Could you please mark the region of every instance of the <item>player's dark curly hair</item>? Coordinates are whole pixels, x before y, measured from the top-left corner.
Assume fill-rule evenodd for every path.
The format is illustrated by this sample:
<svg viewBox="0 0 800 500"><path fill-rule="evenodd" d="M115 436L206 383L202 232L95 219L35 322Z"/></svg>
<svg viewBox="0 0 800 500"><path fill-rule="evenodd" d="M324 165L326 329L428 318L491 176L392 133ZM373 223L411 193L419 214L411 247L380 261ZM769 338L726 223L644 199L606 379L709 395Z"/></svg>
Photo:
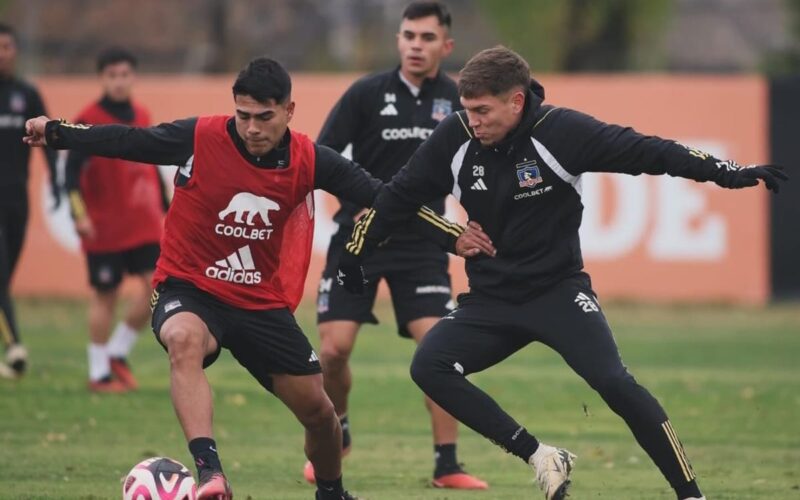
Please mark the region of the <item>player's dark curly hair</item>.
<svg viewBox="0 0 800 500"><path fill-rule="evenodd" d="M234 97L238 95L247 95L264 105L273 99L276 103L284 104L290 97L292 84L290 76L280 63L268 57L259 57L252 60L239 74L232 88Z"/></svg>
<svg viewBox="0 0 800 500"><path fill-rule="evenodd" d="M121 47L110 47L100 52L98 56L97 55L96 65L98 73L102 72L108 66L124 62L129 63L132 68L136 68L138 64L138 59L129 51Z"/></svg>
<svg viewBox="0 0 800 500"><path fill-rule="evenodd" d="M452 18L446 6L439 2L435 1L416 1L409 4L405 9L401 18L412 20L418 19L430 16L436 16L440 26L444 26L449 29L452 24Z"/></svg>
<svg viewBox="0 0 800 500"><path fill-rule="evenodd" d="M12 38L15 43L17 42L17 35L15 30L9 25L4 23L0 23L0 35L8 35Z"/></svg>
<svg viewBox="0 0 800 500"><path fill-rule="evenodd" d="M498 96L516 88L527 89L531 83L530 66L519 54L501 45L481 51L470 59L459 73L458 90L460 96L467 98L475 98L487 95Z"/></svg>

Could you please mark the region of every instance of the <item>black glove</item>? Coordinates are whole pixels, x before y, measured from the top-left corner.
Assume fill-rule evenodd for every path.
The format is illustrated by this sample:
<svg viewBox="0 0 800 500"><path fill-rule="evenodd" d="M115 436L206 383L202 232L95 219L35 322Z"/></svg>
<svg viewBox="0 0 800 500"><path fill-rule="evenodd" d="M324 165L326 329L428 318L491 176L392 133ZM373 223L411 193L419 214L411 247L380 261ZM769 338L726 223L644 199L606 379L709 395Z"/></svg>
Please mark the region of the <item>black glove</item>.
<svg viewBox="0 0 800 500"><path fill-rule="evenodd" d="M742 167L732 161L717 162L717 165L722 173L716 181L720 186L732 189L737 189L759 185L759 179L763 180L767 189L776 193L779 192L780 185L778 181L787 181L789 177L783 172L783 166L770 164L764 165L754 165Z"/></svg>
<svg viewBox="0 0 800 500"><path fill-rule="evenodd" d="M365 286L368 282L365 278L364 271L360 258L354 255L345 249L342 254L339 260L337 274L336 278L339 285L343 286L348 292L359 295L364 294Z"/></svg>

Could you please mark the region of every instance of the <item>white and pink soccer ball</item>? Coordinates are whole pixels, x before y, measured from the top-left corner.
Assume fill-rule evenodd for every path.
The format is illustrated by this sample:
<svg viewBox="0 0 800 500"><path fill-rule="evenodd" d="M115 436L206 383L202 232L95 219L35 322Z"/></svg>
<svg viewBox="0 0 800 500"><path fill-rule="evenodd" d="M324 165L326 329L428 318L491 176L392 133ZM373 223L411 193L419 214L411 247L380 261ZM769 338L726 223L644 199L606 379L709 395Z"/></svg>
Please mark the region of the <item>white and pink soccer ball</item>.
<svg viewBox="0 0 800 500"><path fill-rule="evenodd" d="M196 484L190 471L182 464L169 458L161 457L154 457L145 460L133 467L125 479L122 489L122 500L196 500Z"/></svg>

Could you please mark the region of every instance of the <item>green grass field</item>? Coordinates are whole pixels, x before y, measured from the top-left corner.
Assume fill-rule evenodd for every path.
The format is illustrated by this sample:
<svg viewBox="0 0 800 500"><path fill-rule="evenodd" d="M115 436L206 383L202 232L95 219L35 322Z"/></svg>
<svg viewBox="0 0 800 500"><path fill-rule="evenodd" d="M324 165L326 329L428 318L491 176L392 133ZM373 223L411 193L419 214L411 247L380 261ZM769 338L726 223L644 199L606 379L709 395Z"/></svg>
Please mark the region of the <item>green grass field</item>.
<svg viewBox="0 0 800 500"><path fill-rule="evenodd" d="M800 499L800 306L745 310L720 307L648 307L613 305L606 310L624 358L633 373L666 407L709 499ZM167 455L190 465L191 460L169 401L167 358L147 331L131 359L143 388L127 396L96 396L86 392L85 318L82 304L59 301L22 301L17 308L32 361L30 374L20 382L0 381L0 498L119 499L120 480L131 466L147 456ZM367 499L501 499L542 498L526 466L468 429L463 429L458 454L468 469L492 483L489 492L467 493L436 490L426 486L432 470L431 439L422 397L406 373L414 345L395 336L390 311L381 306L382 326L364 328L354 358L355 385L350 408L355 448L345 462L346 487ZM578 455L571 499L674 499L665 482L618 418L548 348L534 344L497 367L472 378L543 441L567 447ZM301 480L303 431L284 407L261 389L227 353L208 371L215 395L217 441L237 499L311 499L314 490ZM303 309L298 316L313 342L317 342L311 309Z"/></svg>

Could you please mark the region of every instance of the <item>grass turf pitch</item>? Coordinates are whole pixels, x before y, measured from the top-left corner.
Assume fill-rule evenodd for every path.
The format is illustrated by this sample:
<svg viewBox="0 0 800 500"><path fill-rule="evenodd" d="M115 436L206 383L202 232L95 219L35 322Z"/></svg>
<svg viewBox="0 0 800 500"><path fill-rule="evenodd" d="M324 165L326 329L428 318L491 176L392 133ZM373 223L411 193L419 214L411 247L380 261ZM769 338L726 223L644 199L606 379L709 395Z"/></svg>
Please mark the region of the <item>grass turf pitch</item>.
<svg viewBox="0 0 800 500"><path fill-rule="evenodd" d="M701 487L710 499L798 499L800 493L800 307L788 305L761 309L740 309L721 306L658 307L617 304L605 310L629 370L663 403L698 475ZM20 382L0 381L0 498L119 499L120 481L130 467L147 456L166 455L193 467L169 399L168 358L146 330L130 360L142 387L138 392L122 396L98 396L86 392L86 323L83 303L26 299L18 304L18 315L31 358L30 374ZM350 416L354 442L353 452L345 460L345 486L367 499L501 499L542 498L526 465L462 426L458 452L467 469L492 484L488 492L453 492L428 487L433 463L428 417L420 393L407 374L414 343L396 336L389 306L377 306L382 325L363 328L352 362L354 380ZM618 417L547 347L534 343L500 365L470 377L542 441L566 447L578 455L571 499L673 499L671 490ZM214 390L216 435L222 460L238 498L313 499L313 488L302 481L303 431L288 411L226 353L207 372ZM297 316L313 343L318 344L313 313L308 301Z"/></svg>

